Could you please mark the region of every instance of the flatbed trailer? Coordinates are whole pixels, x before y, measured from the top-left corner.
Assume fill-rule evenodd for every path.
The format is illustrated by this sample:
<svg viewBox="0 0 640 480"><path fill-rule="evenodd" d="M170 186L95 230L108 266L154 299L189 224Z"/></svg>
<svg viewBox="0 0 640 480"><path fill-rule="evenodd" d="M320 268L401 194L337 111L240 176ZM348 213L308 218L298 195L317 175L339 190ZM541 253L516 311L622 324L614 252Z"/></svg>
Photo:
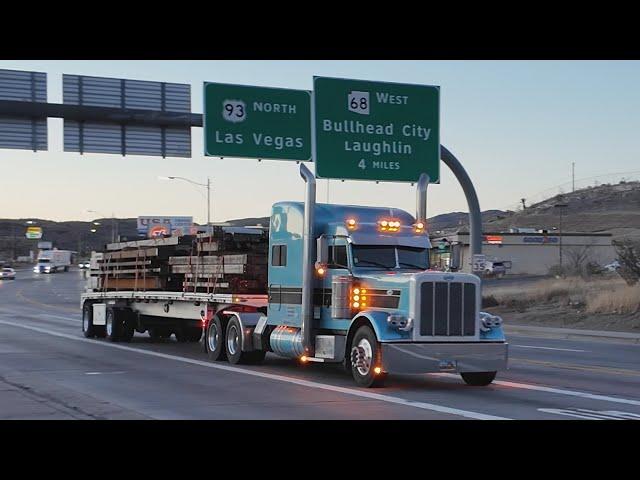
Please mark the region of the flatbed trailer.
<svg viewBox="0 0 640 480"><path fill-rule="evenodd" d="M208 321L217 314L222 315L223 310L227 316L236 311L248 313L266 313L268 298L266 294L213 294L186 292L141 291L115 291L110 292L87 292L81 295L82 321L82 329L86 337L106 338L111 341L130 341L135 331L142 333L148 332L153 339L166 338L174 334L179 341L199 341Z"/></svg>

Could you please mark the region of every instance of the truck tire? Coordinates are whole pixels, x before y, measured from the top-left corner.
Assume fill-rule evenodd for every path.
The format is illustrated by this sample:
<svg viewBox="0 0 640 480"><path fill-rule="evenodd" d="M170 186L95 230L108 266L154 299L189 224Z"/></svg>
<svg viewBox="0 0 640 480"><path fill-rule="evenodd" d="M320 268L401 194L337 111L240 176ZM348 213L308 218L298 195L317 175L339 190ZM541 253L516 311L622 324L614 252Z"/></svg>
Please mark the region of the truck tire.
<svg viewBox="0 0 640 480"><path fill-rule="evenodd" d="M121 312L116 309L112 308L108 308L106 312L106 323L105 327L106 335L106 339L111 342L116 342L121 340L124 324Z"/></svg>
<svg viewBox="0 0 640 480"><path fill-rule="evenodd" d="M467 385L474 386L486 386L492 383L496 376L497 372L467 372L461 373L461 376Z"/></svg>
<svg viewBox="0 0 640 480"><path fill-rule="evenodd" d="M352 347L349 353L349 361L351 365L351 373L355 382L360 386L368 388L371 387L379 387L383 385L386 378L386 372L376 373L375 368L380 364L381 354L380 345L373 330L367 325L363 325L356 331L351 344Z"/></svg>
<svg viewBox="0 0 640 480"><path fill-rule="evenodd" d="M69 267L67 266L64 267L64 272L68 272L69 271Z"/></svg>
<svg viewBox="0 0 640 480"><path fill-rule="evenodd" d="M92 313L93 315L93 308L91 303L86 303L83 305L82 318L82 329L84 337L88 338L92 338L96 336L96 327L94 327L93 322Z"/></svg>
<svg viewBox="0 0 640 480"><path fill-rule="evenodd" d="M236 317L232 317L228 322L225 334L225 342L224 342L227 358L231 364L254 364L259 363L264 360L266 354L267 353L261 350L247 351L249 352L242 351L242 331L240 323Z"/></svg>
<svg viewBox="0 0 640 480"><path fill-rule="evenodd" d="M214 361L219 361L226 360L225 337L225 331L224 326L219 316L215 315L210 321L205 334L205 346L208 357Z"/></svg>

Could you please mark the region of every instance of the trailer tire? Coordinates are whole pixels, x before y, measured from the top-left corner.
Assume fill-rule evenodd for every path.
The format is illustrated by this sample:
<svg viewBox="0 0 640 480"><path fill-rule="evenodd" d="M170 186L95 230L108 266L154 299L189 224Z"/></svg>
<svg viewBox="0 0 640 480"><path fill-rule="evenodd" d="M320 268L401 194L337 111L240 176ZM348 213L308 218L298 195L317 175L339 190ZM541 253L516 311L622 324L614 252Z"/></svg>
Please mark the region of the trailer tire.
<svg viewBox="0 0 640 480"><path fill-rule="evenodd" d="M217 361L226 360L227 357L225 345L225 331L224 326L219 316L215 315L210 321L205 334L205 349L210 360Z"/></svg>
<svg viewBox="0 0 640 480"><path fill-rule="evenodd" d="M346 353L349 355L348 361L351 365L351 373L355 382L360 386L368 388L383 386L386 376L385 372L375 373L375 367L380 364L381 352L380 345L374 332L370 326L363 325L358 328L353 338L351 351ZM355 361L358 356L364 362L358 366Z"/></svg>
<svg viewBox="0 0 640 480"><path fill-rule="evenodd" d="M492 383L496 376L497 372L493 371L494 372L464 372L460 375L467 385L474 386L486 386Z"/></svg>
<svg viewBox="0 0 640 480"><path fill-rule="evenodd" d="M92 338L96 336L96 328L93 324L93 307L91 303L86 302L83 306L82 317L82 329L84 337L88 338Z"/></svg>
<svg viewBox="0 0 640 480"><path fill-rule="evenodd" d="M242 339L243 335L240 323L236 317L232 317L228 322L225 334L225 341L224 343L228 361L232 364L250 364L259 361L260 357L259 353L264 353L261 351L242 351Z"/></svg>
<svg viewBox="0 0 640 480"><path fill-rule="evenodd" d="M121 340L124 324L121 312L119 310L112 308L108 308L106 312L106 323L105 327L106 335L107 340L111 342L116 342Z"/></svg>

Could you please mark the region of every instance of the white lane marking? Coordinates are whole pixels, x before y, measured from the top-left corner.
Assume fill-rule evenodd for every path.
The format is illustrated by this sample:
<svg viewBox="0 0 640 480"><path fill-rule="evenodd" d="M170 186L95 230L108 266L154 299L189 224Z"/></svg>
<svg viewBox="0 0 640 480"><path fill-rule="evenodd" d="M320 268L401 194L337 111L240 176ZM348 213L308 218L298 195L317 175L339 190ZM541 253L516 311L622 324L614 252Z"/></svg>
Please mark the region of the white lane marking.
<svg viewBox="0 0 640 480"><path fill-rule="evenodd" d="M640 406L640 401L622 398L577 391L574 391L536 385L505 381L495 380L494 379L493 384L509 387L540 391L564 395L586 398L596 400ZM434 373L429 375L459 378L458 375L447 373Z"/></svg>
<svg viewBox="0 0 640 480"><path fill-rule="evenodd" d="M520 345L512 344L509 346L513 347L528 348L537 349L554 350L558 351L579 352L587 352L589 351L577 349L556 348L550 347L537 346L525 345Z"/></svg>
<svg viewBox="0 0 640 480"><path fill-rule="evenodd" d="M564 409L542 408L537 411L555 414L575 417L584 419L597 420L640 420L640 415L632 413L609 410L605 411L599 411L586 409L572 408Z"/></svg>
<svg viewBox="0 0 640 480"><path fill-rule="evenodd" d="M325 384L268 373L248 370L228 365L215 364L198 360L120 345L98 341L32 326L1 320L0 324L17 327L72 340L91 343L97 345L181 362L210 368L249 375L298 385L316 389L325 390L375 400L444 413L479 420L512 420L509 418L496 416L423 402L414 401L396 397Z"/></svg>
<svg viewBox="0 0 640 480"><path fill-rule="evenodd" d="M123 371L117 371L115 372L85 372L85 375L106 375L123 374L127 372Z"/></svg>

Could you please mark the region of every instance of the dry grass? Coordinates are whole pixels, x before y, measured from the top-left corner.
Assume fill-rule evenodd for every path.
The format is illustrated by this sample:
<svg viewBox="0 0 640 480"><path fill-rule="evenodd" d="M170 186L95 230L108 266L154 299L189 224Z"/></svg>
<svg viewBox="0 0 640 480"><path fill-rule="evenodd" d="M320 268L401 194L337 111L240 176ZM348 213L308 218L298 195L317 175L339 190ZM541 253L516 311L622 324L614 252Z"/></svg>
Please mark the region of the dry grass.
<svg viewBox="0 0 640 480"><path fill-rule="evenodd" d="M612 291L608 291L598 292L594 295L587 298L586 307L587 313L606 313L629 314L635 313L640 311L640 286L625 286Z"/></svg>
<svg viewBox="0 0 640 480"><path fill-rule="evenodd" d="M622 279L616 276L610 277L587 280L578 277L571 277L563 279L549 279L536 282L524 287L498 287L489 292L500 305L522 311L537 305L555 303L574 306L580 308L584 307L588 313L634 313L640 310L640 287L628 287Z"/></svg>

